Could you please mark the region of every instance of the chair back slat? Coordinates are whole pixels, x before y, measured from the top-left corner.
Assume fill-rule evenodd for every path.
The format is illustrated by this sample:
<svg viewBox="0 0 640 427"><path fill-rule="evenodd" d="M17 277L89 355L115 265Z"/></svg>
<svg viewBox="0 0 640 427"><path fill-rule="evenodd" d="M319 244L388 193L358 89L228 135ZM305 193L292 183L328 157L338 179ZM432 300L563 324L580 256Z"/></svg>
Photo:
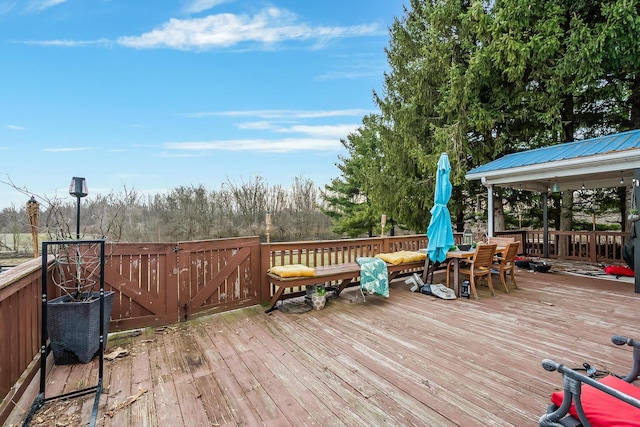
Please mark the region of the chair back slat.
<svg viewBox="0 0 640 427"><path fill-rule="evenodd" d="M497 246L496 244L479 244L476 248L473 258L473 263L475 268L484 267L490 268L491 264L493 263L493 259Z"/></svg>
<svg viewBox="0 0 640 427"><path fill-rule="evenodd" d="M507 249L506 249L503 262L507 265L514 263L518 250L520 242L512 242L507 245Z"/></svg>
<svg viewBox="0 0 640 427"><path fill-rule="evenodd" d="M496 244L500 246L506 246L506 245L515 241L515 237L495 237L491 236L493 237L489 237L487 243L492 244Z"/></svg>

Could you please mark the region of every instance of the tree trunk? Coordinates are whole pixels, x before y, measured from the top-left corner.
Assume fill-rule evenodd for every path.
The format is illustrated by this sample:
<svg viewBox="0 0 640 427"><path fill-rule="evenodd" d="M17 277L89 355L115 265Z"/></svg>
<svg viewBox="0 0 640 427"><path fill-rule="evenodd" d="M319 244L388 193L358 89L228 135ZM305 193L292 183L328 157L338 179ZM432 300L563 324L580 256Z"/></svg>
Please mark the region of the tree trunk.
<svg viewBox="0 0 640 427"><path fill-rule="evenodd" d="M501 197L494 195L494 231L506 231L505 221L504 214L503 205L503 201Z"/></svg>
<svg viewBox="0 0 640 427"><path fill-rule="evenodd" d="M631 110L630 119L630 126L632 130L636 129L640 129L640 80L637 74L633 80L631 86L631 94L629 100Z"/></svg>
<svg viewBox="0 0 640 427"><path fill-rule="evenodd" d="M621 219L620 223L622 232L627 231L627 227L628 221L627 217L628 215L627 210L627 206L631 206L631 191L634 191L632 186L630 191L628 191L627 187L618 187L617 189L619 208L621 215Z"/></svg>

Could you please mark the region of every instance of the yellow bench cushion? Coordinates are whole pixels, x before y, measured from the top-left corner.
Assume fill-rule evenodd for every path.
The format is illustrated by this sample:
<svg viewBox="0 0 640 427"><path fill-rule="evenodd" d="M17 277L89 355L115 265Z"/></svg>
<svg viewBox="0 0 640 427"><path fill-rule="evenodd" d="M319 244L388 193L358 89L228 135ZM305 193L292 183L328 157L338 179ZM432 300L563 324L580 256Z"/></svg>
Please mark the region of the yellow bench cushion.
<svg viewBox="0 0 640 427"><path fill-rule="evenodd" d="M269 272L284 278L293 277L314 277L315 275L314 269L301 264L290 264L292 265L277 266L270 268Z"/></svg>
<svg viewBox="0 0 640 427"><path fill-rule="evenodd" d="M381 253L376 255L376 257L381 259L388 263L395 265L412 262L426 260L426 253L411 251L398 251L391 253Z"/></svg>

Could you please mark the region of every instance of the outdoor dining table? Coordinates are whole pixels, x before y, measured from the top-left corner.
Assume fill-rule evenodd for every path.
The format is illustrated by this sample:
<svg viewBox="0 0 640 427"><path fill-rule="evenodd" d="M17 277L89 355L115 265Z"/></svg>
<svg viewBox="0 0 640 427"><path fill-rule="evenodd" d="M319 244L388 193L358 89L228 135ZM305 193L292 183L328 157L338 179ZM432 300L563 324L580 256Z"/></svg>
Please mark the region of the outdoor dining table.
<svg viewBox="0 0 640 427"><path fill-rule="evenodd" d="M454 269L453 274L453 290L457 297L460 297L460 291L459 272L460 260L472 258L475 253L475 249L463 251L461 250L449 250L446 255L446 260L452 260ZM496 248L496 253L501 253L506 250L506 246L501 246ZM427 271L429 259L427 258L425 261L425 271Z"/></svg>

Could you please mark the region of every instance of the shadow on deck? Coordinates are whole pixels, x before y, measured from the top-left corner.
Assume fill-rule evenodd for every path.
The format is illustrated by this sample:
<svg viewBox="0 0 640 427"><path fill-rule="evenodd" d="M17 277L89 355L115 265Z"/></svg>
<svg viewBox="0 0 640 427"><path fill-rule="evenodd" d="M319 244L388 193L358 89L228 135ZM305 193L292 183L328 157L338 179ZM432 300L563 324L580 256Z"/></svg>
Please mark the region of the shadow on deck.
<svg viewBox="0 0 640 427"><path fill-rule="evenodd" d="M105 362L105 390L101 398L97 425L112 426L288 426L370 426L375 425L484 426L535 425L547 406L549 393L561 387L561 375L542 370L541 360L548 357L571 367L587 362L599 369L625 374L631 363L631 350L611 345L610 336L616 334L639 338L637 309L640 295L633 293L633 284L564 274L520 272L516 275L520 288L507 294L497 285L495 298L490 296L486 287L480 286L480 301L462 299L449 301L410 292L402 281L392 283L390 299L370 296L364 305L354 289L345 290L338 299L330 300L324 310L290 315L277 310L267 316L261 306L197 318L179 326L145 330L140 336L123 336L109 340L109 350L121 346L130 352L125 357ZM87 425L90 416L93 396L67 401L52 401L38 412L31 426L51 425L51 419L71 425ZM96 361L88 365L56 366L49 375L46 395L55 395L92 384L98 367ZM18 406L8 423L20 424L34 397L33 390ZM127 398L140 392L137 398L127 406Z"/></svg>

